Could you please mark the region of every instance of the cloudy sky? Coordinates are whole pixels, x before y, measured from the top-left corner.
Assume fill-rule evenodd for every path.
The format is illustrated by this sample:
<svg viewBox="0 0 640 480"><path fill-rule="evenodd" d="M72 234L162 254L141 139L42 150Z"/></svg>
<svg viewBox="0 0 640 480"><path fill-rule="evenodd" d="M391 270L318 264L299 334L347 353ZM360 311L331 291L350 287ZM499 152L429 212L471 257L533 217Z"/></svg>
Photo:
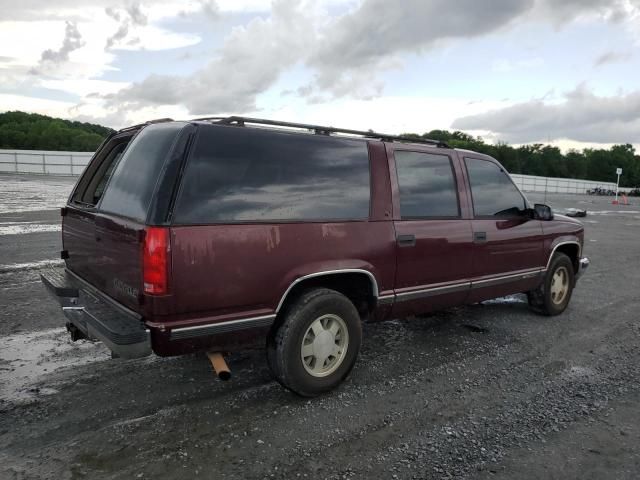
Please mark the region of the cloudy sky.
<svg viewBox="0 0 640 480"><path fill-rule="evenodd" d="M18 109L119 127L157 117L190 118L209 115L240 114L398 133L427 131L434 128L455 129L510 143L551 142L565 148L630 142L640 147L640 0L325 0L189 0L0 0L0 111Z"/></svg>

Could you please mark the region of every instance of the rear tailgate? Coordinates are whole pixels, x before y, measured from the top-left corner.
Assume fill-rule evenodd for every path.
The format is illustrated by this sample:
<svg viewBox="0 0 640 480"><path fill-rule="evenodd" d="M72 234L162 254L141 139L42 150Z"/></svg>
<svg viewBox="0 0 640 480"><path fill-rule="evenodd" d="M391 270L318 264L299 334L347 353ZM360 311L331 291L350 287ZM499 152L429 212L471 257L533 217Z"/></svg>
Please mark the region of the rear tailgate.
<svg viewBox="0 0 640 480"><path fill-rule="evenodd" d="M143 128L130 142L111 170L105 169L107 179L102 193L99 189L100 180L80 180L63 217L63 243L67 256L67 268L108 296L137 313L143 313L143 245L150 211L157 212L158 208L154 200L155 189L171 190L161 182L166 177L175 183L175 175L165 174L163 170L185 124L177 122L150 125ZM99 190L99 195L91 194L91 187ZM84 184L87 194L78 189ZM99 175L100 168L94 168L95 175ZM104 154L105 161L110 157ZM164 218L161 212L157 216ZM109 143L104 148L109 149Z"/></svg>
<svg viewBox="0 0 640 480"><path fill-rule="evenodd" d="M95 239L96 245L94 262L88 280L105 293L135 311L140 311L142 300L142 244L144 237L144 225L134 221L104 214L97 214L95 221Z"/></svg>

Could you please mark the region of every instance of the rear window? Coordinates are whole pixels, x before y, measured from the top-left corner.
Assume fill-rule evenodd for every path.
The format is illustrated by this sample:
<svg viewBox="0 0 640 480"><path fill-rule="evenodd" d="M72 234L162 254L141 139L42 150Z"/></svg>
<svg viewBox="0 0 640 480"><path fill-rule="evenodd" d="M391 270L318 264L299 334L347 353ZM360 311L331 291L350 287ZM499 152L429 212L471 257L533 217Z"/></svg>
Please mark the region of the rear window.
<svg viewBox="0 0 640 480"><path fill-rule="evenodd" d="M164 163L179 132L185 124L174 122L147 126L135 137L124 152L113 173L102 196L102 201L98 208L103 211L142 221L146 220L147 212L154 190Z"/></svg>
<svg viewBox="0 0 640 480"><path fill-rule="evenodd" d="M236 127L204 126L200 129L194 150L188 162L174 215L174 223L179 224L314 220L351 220L368 218L370 193L368 152L366 142L356 140Z"/></svg>

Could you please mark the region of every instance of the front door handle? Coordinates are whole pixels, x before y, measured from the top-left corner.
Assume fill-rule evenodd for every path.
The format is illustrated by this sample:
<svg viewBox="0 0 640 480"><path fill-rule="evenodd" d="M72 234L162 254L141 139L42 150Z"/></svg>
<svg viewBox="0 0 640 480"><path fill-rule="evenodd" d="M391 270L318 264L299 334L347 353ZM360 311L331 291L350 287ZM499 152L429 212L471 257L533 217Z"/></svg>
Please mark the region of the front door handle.
<svg viewBox="0 0 640 480"><path fill-rule="evenodd" d="M473 239L474 243L486 243L487 241L487 233L478 231L479 232L474 232L474 234Z"/></svg>
<svg viewBox="0 0 640 480"><path fill-rule="evenodd" d="M416 245L416 240L415 235L411 234L406 234L404 235L398 235L397 238L397 242L398 246L403 247L412 247Z"/></svg>

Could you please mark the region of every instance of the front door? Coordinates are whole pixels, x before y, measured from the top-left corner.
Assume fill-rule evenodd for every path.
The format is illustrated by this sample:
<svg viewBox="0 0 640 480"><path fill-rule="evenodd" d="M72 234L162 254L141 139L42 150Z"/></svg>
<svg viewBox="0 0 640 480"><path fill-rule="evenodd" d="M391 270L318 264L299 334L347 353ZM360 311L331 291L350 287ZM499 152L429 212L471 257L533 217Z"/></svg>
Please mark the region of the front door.
<svg viewBox="0 0 640 480"><path fill-rule="evenodd" d="M536 286L541 277L541 269L544 264L543 258L543 234L540 221L530 217L527 202L504 169L497 162L487 159L465 157L464 162L470 186L473 209L473 265L471 302L526 291Z"/></svg>
<svg viewBox="0 0 640 480"><path fill-rule="evenodd" d="M394 316L423 313L433 310L463 303L467 298L470 286L469 277L472 266L472 236L470 220L462 218L460 203L461 194L458 190L460 168L451 151L403 146L388 146L391 170L392 187L394 191L394 220L396 235L397 267L395 285L395 300L392 312Z"/></svg>

